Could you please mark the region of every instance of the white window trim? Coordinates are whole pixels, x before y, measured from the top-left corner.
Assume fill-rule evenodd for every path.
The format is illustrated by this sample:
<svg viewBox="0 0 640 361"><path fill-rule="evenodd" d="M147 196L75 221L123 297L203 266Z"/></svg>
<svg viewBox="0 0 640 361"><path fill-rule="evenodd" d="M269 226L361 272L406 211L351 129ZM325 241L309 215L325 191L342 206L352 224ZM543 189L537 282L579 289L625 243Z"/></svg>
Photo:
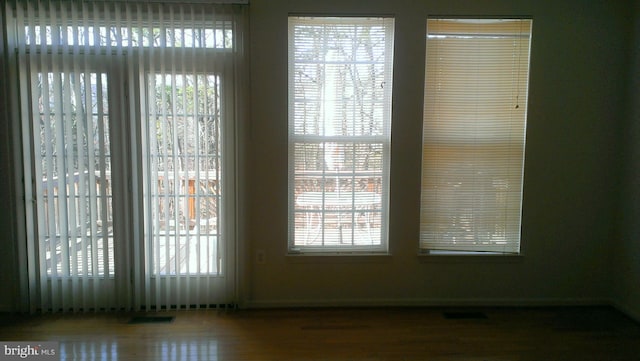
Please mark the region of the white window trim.
<svg viewBox="0 0 640 361"><path fill-rule="evenodd" d="M384 130L382 134L375 136L319 136L295 134L293 123L295 96L293 91L294 61L292 54L293 48L293 40L291 20L294 17L290 17L289 34L289 178L288 182L289 194L288 199L289 218L288 247L289 255L302 255L306 254L323 255L357 255L388 254L388 210L389 198L391 131L391 86L393 62L393 22L391 18L387 18L386 27L387 38L385 44L386 59L385 68L386 80L382 87L388 87L387 100L384 104ZM296 201L294 193L295 175L295 159L294 148L295 144L302 144L336 142L355 142L359 144L374 144L382 146L383 162L381 173L382 191L379 202L381 222L380 231L380 244L372 245L343 245L335 246L295 245L295 217ZM318 23L318 20L338 23L345 22L349 24L361 22L367 25L367 18L351 17L342 18L336 17L302 17L297 19L302 22ZM366 172L355 171L354 176L364 176ZM327 211L323 209L319 211L322 215ZM323 171L323 175L332 174Z"/></svg>

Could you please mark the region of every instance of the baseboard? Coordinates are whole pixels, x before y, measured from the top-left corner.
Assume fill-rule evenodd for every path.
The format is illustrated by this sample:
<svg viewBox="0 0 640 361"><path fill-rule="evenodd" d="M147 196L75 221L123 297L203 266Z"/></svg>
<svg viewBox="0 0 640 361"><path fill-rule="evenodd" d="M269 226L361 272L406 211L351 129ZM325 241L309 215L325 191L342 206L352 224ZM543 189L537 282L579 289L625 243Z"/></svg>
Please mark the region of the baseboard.
<svg viewBox="0 0 640 361"><path fill-rule="evenodd" d="M462 299L362 299L340 300L262 300L248 301L242 304L243 308L265 309L272 308L301 308L324 307L538 307L561 306L602 306L611 304L609 300L600 298L487 298Z"/></svg>
<svg viewBox="0 0 640 361"><path fill-rule="evenodd" d="M640 323L640 309L632 307L630 305L619 302L612 300L610 303L612 306L632 319L637 322Z"/></svg>

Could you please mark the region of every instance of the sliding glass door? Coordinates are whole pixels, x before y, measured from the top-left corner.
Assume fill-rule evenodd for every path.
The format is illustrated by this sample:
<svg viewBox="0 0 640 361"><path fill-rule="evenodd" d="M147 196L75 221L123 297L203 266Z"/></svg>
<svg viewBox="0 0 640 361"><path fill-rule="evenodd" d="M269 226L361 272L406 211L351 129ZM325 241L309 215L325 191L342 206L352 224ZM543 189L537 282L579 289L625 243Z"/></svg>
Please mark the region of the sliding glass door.
<svg viewBox="0 0 640 361"><path fill-rule="evenodd" d="M115 274L112 189L111 184L111 148L109 96L109 78L106 72L79 68L70 69L57 61L49 63L34 64L29 76L31 95L31 128L32 160L29 164L34 175L33 217L35 224L36 242L32 243L33 258L38 258L39 292L40 305L43 309L104 308L111 293ZM80 298L74 296L75 292L84 292L86 297Z"/></svg>
<svg viewBox="0 0 640 361"><path fill-rule="evenodd" d="M221 76L184 67L179 73L146 73L145 81L147 97L143 135L145 203L144 222L144 234L146 241L146 260L150 273L149 296L153 307L167 308L179 303L193 308L224 300L218 295L223 295L227 286L228 261L226 256L230 231L224 210L230 208L226 181L226 163L229 158L224 149L231 138L221 136L226 129L222 123L223 112L221 100L224 96Z"/></svg>
<svg viewBox="0 0 640 361"><path fill-rule="evenodd" d="M235 253L235 137L237 98L237 64L241 34L235 21L246 12L242 8L199 4L72 3L61 1L29 1L9 9L18 61L13 64L19 75L24 163L25 187L29 304L32 311L77 311L120 309L145 310L202 307L234 303L235 287L234 261Z"/></svg>

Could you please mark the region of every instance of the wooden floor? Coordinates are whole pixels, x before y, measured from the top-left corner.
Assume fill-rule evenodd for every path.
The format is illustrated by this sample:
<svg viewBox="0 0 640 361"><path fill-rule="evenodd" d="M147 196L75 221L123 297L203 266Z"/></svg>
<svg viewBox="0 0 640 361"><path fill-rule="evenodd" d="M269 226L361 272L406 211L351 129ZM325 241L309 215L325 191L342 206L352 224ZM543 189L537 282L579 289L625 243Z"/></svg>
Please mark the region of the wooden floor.
<svg viewBox="0 0 640 361"><path fill-rule="evenodd" d="M176 316L172 322L129 324L133 314L88 314L28 316L3 315L0 319L0 341L58 341L62 360L286 360L463 360L467 361L528 360L607 361L640 360L640 325L609 307L578 307L574 308L482 308L461 310L434 308L306 309L296 310L249 310L227 311L207 310L168 312L159 316Z"/></svg>

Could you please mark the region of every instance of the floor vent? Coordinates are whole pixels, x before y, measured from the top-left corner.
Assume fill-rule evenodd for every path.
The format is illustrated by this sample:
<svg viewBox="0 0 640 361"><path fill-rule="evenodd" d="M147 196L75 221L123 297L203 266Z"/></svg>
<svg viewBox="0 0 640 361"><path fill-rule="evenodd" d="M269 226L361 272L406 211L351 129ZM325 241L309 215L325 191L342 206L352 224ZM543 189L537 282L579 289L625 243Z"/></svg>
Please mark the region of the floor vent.
<svg viewBox="0 0 640 361"><path fill-rule="evenodd" d="M446 319L487 319L487 315L485 313L481 312L444 312L443 314Z"/></svg>
<svg viewBox="0 0 640 361"><path fill-rule="evenodd" d="M169 323L173 321L174 320L174 316L135 316L137 317L132 317L128 323L131 324L144 324L149 323L153 324L158 323Z"/></svg>
<svg viewBox="0 0 640 361"><path fill-rule="evenodd" d="M368 329L372 327L368 325L362 325L356 324L358 325L313 325L301 326L301 330L355 330Z"/></svg>

